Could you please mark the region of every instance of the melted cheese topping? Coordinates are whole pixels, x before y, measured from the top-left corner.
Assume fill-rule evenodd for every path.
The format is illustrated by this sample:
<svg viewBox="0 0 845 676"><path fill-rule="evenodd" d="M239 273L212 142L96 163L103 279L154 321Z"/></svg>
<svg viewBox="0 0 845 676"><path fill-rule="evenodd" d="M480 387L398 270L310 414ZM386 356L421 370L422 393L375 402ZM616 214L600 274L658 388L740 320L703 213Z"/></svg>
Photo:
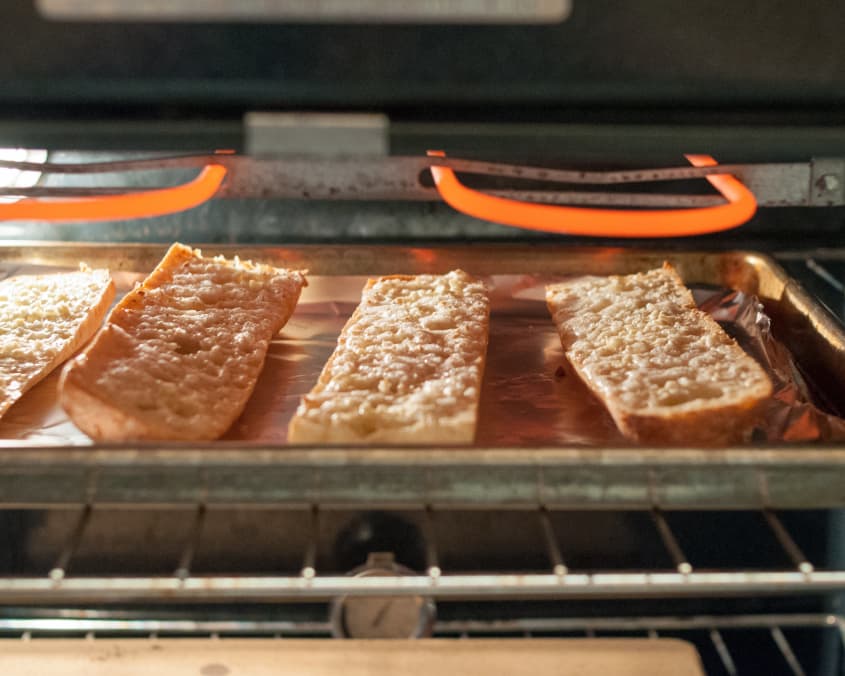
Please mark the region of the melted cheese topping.
<svg viewBox="0 0 845 676"><path fill-rule="evenodd" d="M291 427L291 441L397 441L401 442L450 441L470 442L473 438L486 350L489 319L489 303L485 286L459 270L443 275L396 276L378 279L366 288L361 303L340 336L338 345L312 392L303 399Z"/></svg>
<svg viewBox="0 0 845 676"><path fill-rule="evenodd" d="M674 273L664 269L655 269L645 273L607 277L588 277L547 287L547 300L568 358L596 391L630 411L643 412L678 411L708 407L718 408L738 401L749 395L767 396L771 383L762 368L737 345L709 315L698 310L689 291Z"/></svg>
<svg viewBox="0 0 845 676"><path fill-rule="evenodd" d="M45 369L54 367L74 349L77 343L86 341L97 327L93 325L85 336L77 336L92 309L99 303L111 283L107 270L82 270L78 272L34 276L25 274L0 281L0 416L33 384L33 380L46 374Z"/></svg>

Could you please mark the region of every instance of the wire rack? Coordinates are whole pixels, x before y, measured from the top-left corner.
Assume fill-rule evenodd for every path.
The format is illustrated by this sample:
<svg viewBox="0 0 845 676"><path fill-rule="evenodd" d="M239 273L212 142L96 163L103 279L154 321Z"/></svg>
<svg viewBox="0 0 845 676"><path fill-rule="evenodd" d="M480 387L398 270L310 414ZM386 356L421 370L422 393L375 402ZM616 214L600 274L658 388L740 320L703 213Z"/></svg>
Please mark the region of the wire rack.
<svg viewBox="0 0 845 676"><path fill-rule="evenodd" d="M396 513L399 520L365 546L371 549L397 552L418 572L366 577L348 575L358 561L335 554L344 529L369 516L314 505L305 510L227 510L200 505L191 510L114 511L85 504L79 511L9 512L14 520L37 518L42 527L17 527L18 540L6 544L10 550L36 553L0 577L0 602L53 603L74 600L89 602L156 601L326 601L341 595L422 595L436 599L496 599L513 597L580 598L644 597L829 593L845 590L845 560L826 549L817 552L823 559L821 566L804 549L842 537L842 510L813 515L809 527L800 513L780 513L767 509L750 512L671 512L654 506L649 510L587 512L551 510L539 504L534 510L439 510L426 505ZM150 529L179 522L180 526L150 540ZM363 523L364 531L378 530L378 525ZM125 532L134 528L138 533L134 539ZM243 529L252 529L244 540Z"/></svg>

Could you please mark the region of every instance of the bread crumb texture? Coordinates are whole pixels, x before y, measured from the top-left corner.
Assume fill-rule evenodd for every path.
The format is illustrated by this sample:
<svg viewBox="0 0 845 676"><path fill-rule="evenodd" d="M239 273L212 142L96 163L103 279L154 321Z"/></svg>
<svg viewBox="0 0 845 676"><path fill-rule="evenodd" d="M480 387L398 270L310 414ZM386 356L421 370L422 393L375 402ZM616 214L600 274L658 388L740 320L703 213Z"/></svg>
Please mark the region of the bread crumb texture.
<svg viewBox="0 0 845 676"><path fill-rule="evenodd" d="M113 286L108 270L90 270L83 267L79 272L16 276L0 281L0 397L0 416L24 393L91 337L98 327L113 296ZM103 305L96 322L89 322L90 315Z"/></svg>
<svg viewBox="0 0 845 676"><path fill-rule="evenodd" d="M771 382L761 366L737 345L711 317L697 308L691 294L672 267L667 264L662 268L625 276L585 277L547 287L547 302L560 336L567 358L586 382L606 404L624 432L630 416L649 416L680 424L702 414L733 413L750 409L771 393Z"/></svg>
<svg viewBox="0 0 845 676"><path fill-rule="evenodd" d="M364 291L361 303L343 330L336 349L312 391L304 398L289 428L290 442L321 442L464 443L473 441L485 359L489 324L489 303L486 286L458 269L444 275L390 276L371 281Z"/></svg>
<svg viewBox="0 0 845 676"><path fill-rule="evenodd" d="M139 439L214 439L223 434L242 411L261 371L271 338L284 326L294 309L306 280L300 272L219 257L205 259L200 252L178 244L173 246L154 272L119 303L89 351L69 365L64 377L63 404L77 425L95 439L116 440Z"/></svg>

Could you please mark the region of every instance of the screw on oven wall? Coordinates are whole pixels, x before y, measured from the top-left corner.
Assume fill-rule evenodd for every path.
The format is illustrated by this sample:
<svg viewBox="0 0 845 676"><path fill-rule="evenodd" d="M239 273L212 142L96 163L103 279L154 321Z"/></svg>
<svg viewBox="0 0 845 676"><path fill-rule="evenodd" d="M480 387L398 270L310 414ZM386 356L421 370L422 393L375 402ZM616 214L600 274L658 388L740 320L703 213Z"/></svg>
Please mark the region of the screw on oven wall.
<svg viewBox="0 0 845 676"><path fill-rule="evenodd" d="M838 189L840 185L840 178L834 174L824 174L818 179L816 184L819 189L830 192Z"/></svg>

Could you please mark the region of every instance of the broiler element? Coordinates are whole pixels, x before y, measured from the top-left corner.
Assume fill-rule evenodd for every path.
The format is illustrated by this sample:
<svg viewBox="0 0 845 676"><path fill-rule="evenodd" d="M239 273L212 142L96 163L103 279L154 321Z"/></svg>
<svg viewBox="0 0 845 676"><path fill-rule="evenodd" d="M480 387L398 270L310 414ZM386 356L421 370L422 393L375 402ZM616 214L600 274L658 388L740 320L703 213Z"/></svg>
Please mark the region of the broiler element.
<svg viewBox="0 0 845 676"><path fill-rule="evenodd" d="M218 153L81 164L0 162L0 168L41 171L47 174L87 174L173 170L200 171L185 184L137 190L107 186L76 188L37 187L0 190L0 194L27 198L10 204L0 204L0 219L87 220L118 220L132 217L161 215L187 209L213 198L253 199L446 201L464 213L501 223L562 233L622 237L655 237L699 234L737 226L752 216L756 207L845 205L845 158L819 159L804 163L719 165L706 155L689 156L697 166L600 172L494 163L437 156L329 158L307 157L265 158ZM669 194L649 192L585 191L571 189L586 185L613 186L693 179L706 177L722 194ZM549 205L587 205L590 209L567 207L559 212ZM459 182L458 175L472 176ZM615 208L595 210L598 206Z"/></svg>

